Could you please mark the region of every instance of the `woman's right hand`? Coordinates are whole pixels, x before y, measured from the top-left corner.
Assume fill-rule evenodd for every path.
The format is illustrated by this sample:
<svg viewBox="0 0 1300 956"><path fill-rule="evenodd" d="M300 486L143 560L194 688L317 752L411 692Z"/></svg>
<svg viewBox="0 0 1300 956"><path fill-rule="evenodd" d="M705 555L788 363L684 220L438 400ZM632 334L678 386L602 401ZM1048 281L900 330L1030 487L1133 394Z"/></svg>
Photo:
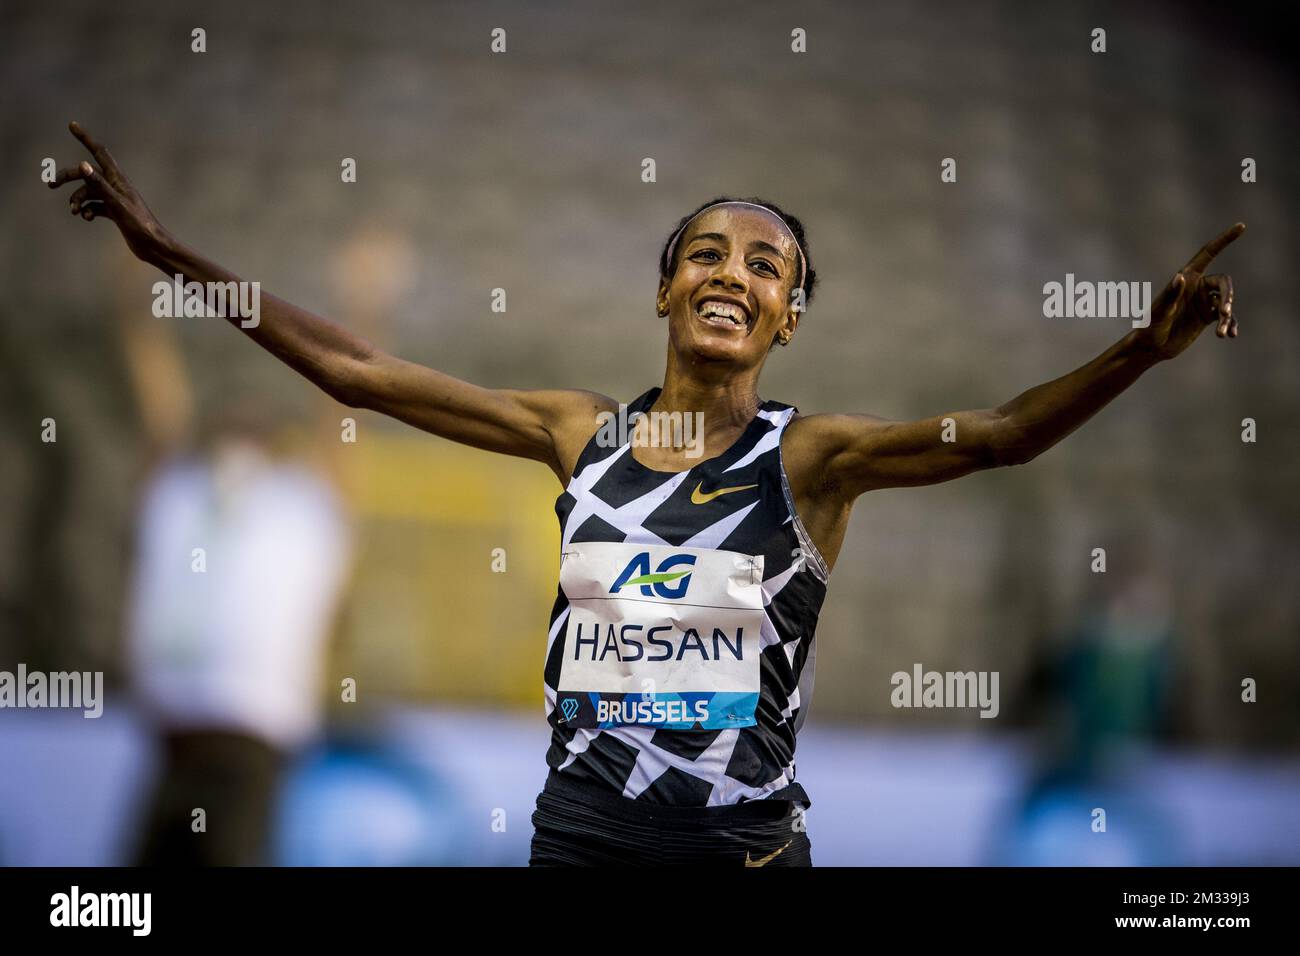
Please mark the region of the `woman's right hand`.
<svg viewBox="0 0 1300 956"><path fill-rule="evenodd" d="M166 232L108 151L74 121L69 124L70 131L86 148L99 168L84 160L76 166L59 170L54 181L49 184L52 189L74 180L80 180L83 184L70 196L70 212L89 222L101 217L110 219L116 224L131 251L142 261L153 262L167 237Z"/></svg>
<svg viewBox="0 0 1300 956"><path fill-rule="evenodd" d="M259 322L246 327L237 315L226 316L255 342L347 407L371 409L441 437L481 449L546 463L565 487L582 449L602 423L601 413L615 414L620 405L604 395L582 390L533 390L485 388L382 352L348 329L270 294L261 293ZM115 223L135 256L169 275L183 275L188 282L238 283L240 277L172 238L159 223L108 151L73 121L68 127L95 160L58 171L52 189L77 179L83 183L70 197L71 211L88 221L106 217Z"/></svg>

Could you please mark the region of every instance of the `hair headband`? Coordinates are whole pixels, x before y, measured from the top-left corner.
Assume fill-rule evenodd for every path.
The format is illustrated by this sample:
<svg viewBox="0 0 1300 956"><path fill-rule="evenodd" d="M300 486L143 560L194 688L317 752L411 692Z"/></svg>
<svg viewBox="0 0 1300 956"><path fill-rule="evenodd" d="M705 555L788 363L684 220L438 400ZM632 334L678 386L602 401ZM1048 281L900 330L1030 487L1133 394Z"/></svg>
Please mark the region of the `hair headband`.
<svg viewBox="0 0 1300 956"><path fill-rule="evenodd" d="M670 242L666 252L666 267L670 267L677 242L684 231L698 216L711 209L724 205L741 205L760 209L777 216L794 242L798 251L800 270L797 288L802 288L806 277L806 260L802 247L794 233L785 220L768 207L755 203L736 200L730 200L712 204L701 209L681 226Z"/></svg>

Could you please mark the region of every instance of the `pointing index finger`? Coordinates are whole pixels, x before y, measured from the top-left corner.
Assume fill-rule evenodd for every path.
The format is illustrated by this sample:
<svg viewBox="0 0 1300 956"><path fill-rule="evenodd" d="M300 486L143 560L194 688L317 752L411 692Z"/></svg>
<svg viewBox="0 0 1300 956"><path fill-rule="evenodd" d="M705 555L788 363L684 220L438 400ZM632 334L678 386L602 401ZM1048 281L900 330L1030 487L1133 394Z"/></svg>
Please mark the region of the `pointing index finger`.
<svg viewBox="0 0 1300 956"><path fill-rule="evenodd" d="M69 125L69 130L87 149L98 164L106 171L114 169L115 165L113 158L106 148L96 140L75 121L71 121Z"/></svg>
<svg viewBox="0 0 1300 956"><path fill-rule="evenodd" d="M1205 244L1183 269L1201 273L1220 252L1239 237L1245 230L1245 223L1237 222L1215 238Z"/></svg>

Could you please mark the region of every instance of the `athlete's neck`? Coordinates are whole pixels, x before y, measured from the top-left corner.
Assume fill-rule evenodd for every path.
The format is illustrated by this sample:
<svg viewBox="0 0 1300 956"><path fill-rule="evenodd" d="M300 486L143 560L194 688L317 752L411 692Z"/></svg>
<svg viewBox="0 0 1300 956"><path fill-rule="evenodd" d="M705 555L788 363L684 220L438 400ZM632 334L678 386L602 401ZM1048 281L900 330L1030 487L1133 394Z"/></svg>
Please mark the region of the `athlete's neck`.
<svg viewBox="0 0 1300 956"><path fill-rule="evenodd" d="M754 382L737 380L715 383L702 383L668 375L660 392L649 411L661 412L702 413L706 435L746 427L756 416L761 405Z"/></svg>

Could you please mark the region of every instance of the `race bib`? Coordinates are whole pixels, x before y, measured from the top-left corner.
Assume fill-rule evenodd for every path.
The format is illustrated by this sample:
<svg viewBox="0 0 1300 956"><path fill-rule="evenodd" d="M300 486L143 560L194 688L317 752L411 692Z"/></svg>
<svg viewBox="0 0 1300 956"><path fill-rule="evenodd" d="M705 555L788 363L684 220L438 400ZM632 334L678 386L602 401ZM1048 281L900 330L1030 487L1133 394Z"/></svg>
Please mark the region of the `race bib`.
<svg viewBox="0 0 1300 956"><path fill-rule="evenodd" d="M559 580L570 606L556 704L561 720L569 727L598 728L631 725L683 730L754 726L759 693L760 631L763 618L763 557L710 549L601 542L574 543L563 553Z"/></svg>

